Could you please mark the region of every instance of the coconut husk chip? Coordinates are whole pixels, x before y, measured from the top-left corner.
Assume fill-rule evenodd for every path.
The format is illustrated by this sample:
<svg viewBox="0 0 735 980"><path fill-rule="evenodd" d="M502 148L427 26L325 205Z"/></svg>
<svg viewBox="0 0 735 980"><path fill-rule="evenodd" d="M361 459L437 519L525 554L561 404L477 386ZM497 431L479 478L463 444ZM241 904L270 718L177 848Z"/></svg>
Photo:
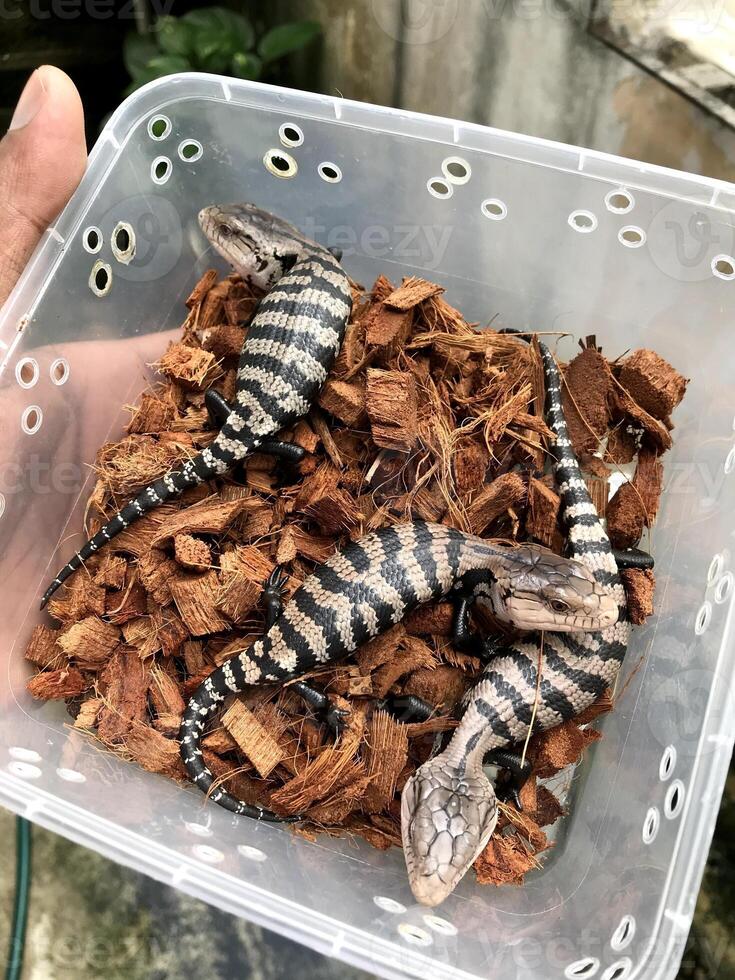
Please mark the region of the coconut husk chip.
<svg viewBox="0 0 735 980"><path fill-rule="evenodd" d="M537 343L472 325L445 299L441 285L410 276L397 285L381 275L368 293L355 285L353 316L333 370L309 414L279 436L307 451L295 467L262 455L144 514L76 572L48 605L58 627L36 626L29 639L25 658L35 671L27 686L33 698L66 700L79 728L144 769L183 781L177 734L187 700L213 670L252 645L264 630L263 585L278 564L285 573L284 602L313 569L350 540L410 518L432 520L489 538L540 541L560 553L564 545L558 490L544 468L553 439L545 423L543 373ZM445 602L416 609L345 663L321 665L311 678L347 716L347 729L336 742L324 722L289 686L268 684L231 696L203 734L203 755L218 785L249 803L307 817L293 832L312 838L317 832L358 836L381 850L400 844L400 792L413 772L456 727L464 695L482 671L479 656L452 646L454 604ZM126 435L99 448L84 532L93 533L133 495L210 444L215 436L203 395L212 386L229 400L235 395L239 352L260 295L235 275L222 279L209 269L191 292L180 339L161 354L155 382L132 407ZM653 351L637 351L610 362L590 337L563 371L566 417L589 485L617 546L634 546L655 520L662 487L661 455L671 443L670 414L684 394L687 380ZM609 692L576 719L531 738L526 751L534 772L522 791L523 812L502 803L498 830L474 866L480 883L521 883L548 845L545 829L563 815L563 805L543 780L577 763L598 735L591 725L614 704ZM654 609L654 581L652 572L623 572L631 621L641 623ZM404 722L386 711L385 699L423 698L433 710L425 720ZM635 460L635 474L607 504L609 470ZM500 625L478 608L473 623L481 632L498 633Z"/></svg>

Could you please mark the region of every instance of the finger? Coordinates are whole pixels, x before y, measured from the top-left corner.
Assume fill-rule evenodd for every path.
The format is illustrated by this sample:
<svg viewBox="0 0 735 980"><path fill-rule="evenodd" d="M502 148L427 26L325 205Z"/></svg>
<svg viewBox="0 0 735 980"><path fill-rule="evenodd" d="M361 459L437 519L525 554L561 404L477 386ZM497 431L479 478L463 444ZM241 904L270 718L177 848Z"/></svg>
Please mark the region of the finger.
<svg viewBox="0 0 735 980"><path fill-rule="evenodd" d="M64 207L81 179L86 163L83 109L79 95L71 79L63 72L52 66L42 66L31 75L20 97L8 131L0 142L0 304L4 301L27 262L41 235Z"/></svg>

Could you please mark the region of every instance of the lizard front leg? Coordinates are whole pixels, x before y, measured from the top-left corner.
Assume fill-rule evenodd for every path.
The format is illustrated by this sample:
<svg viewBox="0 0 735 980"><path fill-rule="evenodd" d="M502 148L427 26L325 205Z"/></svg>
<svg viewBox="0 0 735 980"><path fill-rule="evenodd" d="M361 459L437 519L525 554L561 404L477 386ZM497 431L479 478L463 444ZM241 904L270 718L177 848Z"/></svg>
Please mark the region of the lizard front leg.
<svg viewBox="0 0 735 980"><path fill-rule="evenodd" d="M500 787L495 787L500 799L510 799L520 813L523 809L520 798L520 792L532 772L532 763L515 750L501 748L488 753L483 760L483 765L493 765L504 770L508 773L508 777Z"/></svg>
<svg viewBox="0 0 735 980"><path fill-rule="evenodd" d="M264 454L274 456L282 460L289 466L295 466L307 455L304 448L295 444L275 439L265 439L258 447L258 451ZM205 403L211 423L215 426L222 425L231 413L230 405L218 390L208 389L205 394Z"/></svg>

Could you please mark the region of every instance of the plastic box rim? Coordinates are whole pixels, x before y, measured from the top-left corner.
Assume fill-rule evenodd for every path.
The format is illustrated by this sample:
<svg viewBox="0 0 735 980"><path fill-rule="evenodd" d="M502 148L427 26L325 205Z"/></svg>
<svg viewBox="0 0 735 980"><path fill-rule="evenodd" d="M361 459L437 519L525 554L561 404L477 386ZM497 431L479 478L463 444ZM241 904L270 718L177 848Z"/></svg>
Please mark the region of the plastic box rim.
<svg viewBox="0 0 735 980"><path fill-rule="evenodd" d="M151 81L128 96L110 117L89 154L87 170L74 196L42 237L19 280L0 311L0 373L13 353L18 321L31 310L23 305L27 293L37 302L46 283L52 279L67 240L82 223L96 189L130 133L147 116L187 97L233 100L235 92L263 106L263 97L278 100L268 107L283 113L293 112L358 127L379 121L381 130L400 134L417 122L432 128L432 133L410 134L415 138L464 146L475 151L573 172L617 186L648 191L735 213L735 184L577 146L452 119L206 73L184 72ZM347 925L335 926L333 920L298 905L299 922L263 889L215 870L157 843L144 842L135 834L40 790L0 769L0 803L8 809L105 856L238 916L246 907L248 919L316 950L388 978L419 977L476 980L474 975L438 962L414 949L401 948L402 969L396 967L396 944ZM713 745L705 768L700 755L694 769L664 896L678 883L677 907L663 909L662 921L642 952L632 977L645 971L649 980L674 977L684 949L735 741L735 714L720 709L735 699L735 680L711 690L699 742ZM686 826L690 849L695 838L700 838L696 862L678 860ZM723 633L723 646L733 646L733 612L731 608ZM222 883L236 884L237 902L229 900ZM653 969L648 972L654 948L664 940L666 949L658 948ZM719 714L726 727L717 729L712 719ZM201 92L202 83L210 87L210 93Z"/></svg>

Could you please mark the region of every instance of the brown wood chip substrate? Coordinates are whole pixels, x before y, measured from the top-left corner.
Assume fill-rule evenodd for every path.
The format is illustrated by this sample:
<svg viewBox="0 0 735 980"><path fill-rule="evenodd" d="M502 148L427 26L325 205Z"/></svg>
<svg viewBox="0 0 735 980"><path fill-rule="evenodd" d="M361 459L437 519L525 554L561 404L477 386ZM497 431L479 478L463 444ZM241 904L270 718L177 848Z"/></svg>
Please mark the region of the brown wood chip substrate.
<svg viewBox="0 0 735 980"><path fill-rule="evenodd" d="M253 456L244 467L167 503L130 526L70 578L48 606L58 626L37 626L24 655L35 672L27 687L34 698L66 700L75 726L145 769L183 781L176 733L186 701L213 669L252 644L264 628L262 585L278 563L286 573L286 601L314 567L351 539L400 521L422 517L488 537L537 540L560 552L559 496L545 469L550 435L544 423L538 350L518 337L474 328L444 299L442 286L414 277L395 284L382 275L368 293L356 286L352 318L340 356L311 413L281 436L305 448L306 457L290 469L265 456ZM454 727L463 696L479 675L481 661L451 646L452 606L447 602L420 609L359 651L351 663L327 664L311 676L349 713L347 729L335 744L322 721L287 687L263 686L230 697L202 740L206 762L226 790L283 814L306 813L297 833L355 834L381 850L400 843L400 790L440 737ZM232 398L240 346L258 296L235 275L222 280L210 269L190 294L181 338L161 354L156 380L132 409L127 434L99 449L87 527L97 527L142 487L207 446L214 435L203 400L210 386ZM606 504L608 472L636 460L633 478L623 483L606 508L611 538L620 547L634 546L654 521L662 488L661 455L671 443L671 413L685 392L686 380L653 351L639 350L611 362L590 337L564 370L563 398L573 442L599 504ZM534 773L523 791L523 814L503 804L499 830L475 865L481 883L520 883L549 845L544 830L564 813L559 799L540 781L577 762L597 733L588 726L614 704L609 693L579 719L532 738L527 749ZM641 623L654 611L654 573L626 570L624 577L632 622ZM436 706L430 719L405 725L381 709L381 697L416 695Z"/></svg>

